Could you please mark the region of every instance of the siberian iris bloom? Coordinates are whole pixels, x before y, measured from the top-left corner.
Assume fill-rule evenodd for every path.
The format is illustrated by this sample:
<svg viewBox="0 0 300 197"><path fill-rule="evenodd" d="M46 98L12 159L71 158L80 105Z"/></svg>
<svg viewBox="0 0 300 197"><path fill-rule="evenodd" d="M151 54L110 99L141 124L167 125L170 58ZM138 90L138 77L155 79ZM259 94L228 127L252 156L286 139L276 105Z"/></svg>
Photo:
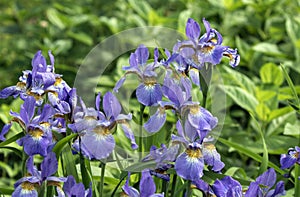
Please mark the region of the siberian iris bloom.
<svg viewBox="0 0 300 197"><path fill-rule="evenodd" d="M224 163L220 159L220 155L212 144L202 144L201 140L195 138L193 142L187 135L188 132L184 131L180 120L178 120L176 126L179 136L172 135L172 142L178 142L182 143L185 147L185 152L181 153L176 159L175 164L175 169L178 175L187 180L196 181L200 179L203 175L203 169L205 164L213 167L212 170L218 172L224 167Z"/></svg>
<svg viewBox="0 0 300 197"><path fill-rule="evenodd" d="M164 194L156 194L155 191L156 191L156 187L153 179L149 171L149 170L146 169L142 171L142 176L140 181L139 190L139 191L133 187L129 186L130 173L128 173L128 177L125 184L122 188L123 192L121 195L121 197L164 197Z"/></svg>
<svg viewBox="0 0 300 197"><path fill-rule="evenodd" d="M274 169L272 168L269 169L257 178L255 182L251 182L251 183L245 195L245 197L251 197L255 196L260 197L272 197L281 196L285 195L284 183L283 181L279 181L276 185L274 189L270 189L275 185L276 179L276 174Z"/></svg>
<svg viewBox="0 0 300 197"><path fill-rule="evenodd" d="M37 192L42 185L42 184L46 182L48 186L49 185L53 185L57 186L57 190L58 194L61 194L61 188L60 183L66 182L66 178L62 177L58 177L52 176L57 170L58 164L55 153L51 152L46 156L41 164L41 171L38 171L36 167L34 166L33 161L33 156L29 157L26 163L27 169L29 174L26 176L20 179L14 184L15 190L12 195L12 197L36 197L38 196L38 192Z"/></svg>
<svg viewBox="0 0 300 197"><path fill-rule="evenodd" d="M226 176L220 180L216 180L213 185L212 188L213 191L216 196L221 197L242 197L242 187L240 183L229 176ZM250 196L253 197L255 196Z"/></svg>
<svg viewBox="0 0 300 197"><path fill-rule="evenodd" d="M140 45L135 52L131 54L129 60L130 66L124 67L122 68L126 71L125 76L120 79L117 83L114 89L115 92L118 92L118 90L123 84L126 79L126 75L132 73L136 74L139 78L141 82L136 90L136 96L138 101L142 104L146 106L151 106L155 104L162 99L162 95L161 86L157 82L157 74L155 70L159 65L158 61L159 53L157 47L154 51L154 62L147 65L147 61L149 57L149 53L148 49L144 45Z"/></svg>
<svg viewBox="0 0 300 197"><path fill-rule="evenodd" d="M32 96L28 96L25 100L20 109L20 113L11 112L11 115L14 117L12 121L17 122L25 132L25 136L18 140L17 143L23 147L26 154L30 155L39 154L46 157L48 148L52 143L52 136L51 125L48 120L54 115L54 110L49 104L45 104L42 109L36 111L36 100ZM2 136L7 133L9 128L10 128L11 124L7 124L3 129L1 134Z"/></svg>
<svg viewBox="0 0 300 197"><path fill-rule="evenodd" d="M72 175L69 175L67 178L66 182L64 183L63 190L67 197L92 197L92 190L91 186L87 189L85 189L84 185L81 183L76 183L76 181Z"/></svg>
<svg viewBox="0 0 300 197"><path fill-rule="evenodd" d="M169 169L173 167L173 165L169 163L172 162L174 162L178 153L179 146L178 144L172 145L168 148L165 144L161 144L161 145L160 149L153 145L150 149L150 153L141 160L144 162L154 160L156 164L156 166L154 170L150 170L150 173L153 175L163 179L169 181L169 174L168 176L165 172Z"/></svg>
<svg viewBox="0 0 300 197"><path fill-rule="evenodd" d="M300 165L300 147L296 146L295 148L291 148L288 150L288 154L282 154L280 160L281 168L284 169L292 167L296 163Z"/></svg>
<svg viewBox="0 0 300 197"><path fill-rule="evenodd" d="M128 121L131 120L132 116L131 114L126 115L121 113L122 108L119 102L115 96L111 92L107 92L103 98L103 113L100 109L100 100L101 102L100 94L97 95L96 100L96 109L92 108L86 108L85 104L81 101L82 108L78 111L76 113L74 117L74 123L68 125L74 132L78 132L80 136L80 140L76 140L73 146L77 151L81 150L84 155L90 159L99 159L107 158L113 150L115 146L115 141L112 132L116 125L120 125L125 134L128 139L130 139L132 148L135 149L138 147L135 141L134 135L129 125Z"/></svg>
<svg viewBox="0 0 300 197"><path fill-rule="evenodd" d="M54 68L54 58L50 50L48 53L50 60L51 64L47 66L46 60L42 55L41 51L38 51L32 60L32 70L27 70L23 72L23 76L19 77L19 82L14 86L7 87L0 92L0 98L4 99L10 96L14 96L15 97L20 96L20 98L24 100L28 96L33 96L41 106L43 100L42 95L55 83L56 77L54 73L53 74Z"/></svg>
<svg viewBox="0 0 300 197"><path fill-rule="evenodd" d="M173 51L176 54L178 54L184 58L186 63L192 66L192 68L201 69L204 65L206 63L213 65L219 64L223 56L226 56L230 58L230 65L235 68L239 63L240 59L236 49L234 50L226 46L222 46L223 39L220 33L214 29L210 26L209 22L204 19L203 20L204 25L206 30L206 33L200 37L201 31L199 24L193 19L189 18L186 25L186 35L189 40L179 42L174 46Z"/></svg>

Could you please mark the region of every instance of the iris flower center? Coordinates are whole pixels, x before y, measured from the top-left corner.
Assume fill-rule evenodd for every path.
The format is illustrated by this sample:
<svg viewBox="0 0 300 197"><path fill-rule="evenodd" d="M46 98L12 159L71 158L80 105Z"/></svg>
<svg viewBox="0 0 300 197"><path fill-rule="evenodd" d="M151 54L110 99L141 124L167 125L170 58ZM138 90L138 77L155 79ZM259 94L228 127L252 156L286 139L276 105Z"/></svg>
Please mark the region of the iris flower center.
<svg viewBox="0 0 300 197"><path fill-rule="evenodd" d="M200 149L201 148L189 148L186 150L186 154L191 158L198 158L202 157L202 153Z"/></svg>
<svg viewBox="0 0 300 197"><path fill-rule="evenodd" d="M93 131L97 134L103 136L105 136L111 134L109 128L108 127L100 126L96 126Z"/></svg>
<svg viewBox="0 0 300 197"><path fill-rule="evenodd" d="M31 191L35 190L34 184L27 181L26 181L22 183L21 186L23 190L26 190Z"/></svg>
<svg viewBox="0 0 300 197"><path fill-rule="evenodd" d="M191 114L194 115L198 114L200 111L200 107L197 105L193 105L189 107L190 111Z"/></svg>
<svg viewBox="0 0 300 197"><path fill-rule="evenodd" d="M34 128L34 129L29 131L29 133L33 138L37 138L37 139L41 138L44 132L40 129L38 128Z"/></svg>
<svg viewBox="0 0 300 197"><path fill-rule="evenodd" d="M144 84L147 86L152 86L156 84L156 79L153 77L145 77L144 80Z"/></svg>

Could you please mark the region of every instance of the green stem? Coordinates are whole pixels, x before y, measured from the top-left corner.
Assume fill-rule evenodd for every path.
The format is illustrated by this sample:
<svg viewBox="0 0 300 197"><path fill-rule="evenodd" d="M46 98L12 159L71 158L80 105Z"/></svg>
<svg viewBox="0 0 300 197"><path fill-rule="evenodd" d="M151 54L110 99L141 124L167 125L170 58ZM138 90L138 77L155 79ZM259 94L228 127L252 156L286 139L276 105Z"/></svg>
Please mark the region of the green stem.
<svg viewBox="0 0 300 197"><path fill-rule="evenodd" d="M106 164L101 162L100 166L101 168L101 179L100 188L99 189L100 197L103 197L103 189L104 183L105 169Z"/></svg>
<svg viewBox="0 0 300 197"><path fill-rule="evenodd" d="M171 196L172 197L176 196L175 195L175 191L177 179L177 175L175 174L174 173L172 180Z"/></svg>
<svg viewBox="0 0 300 197"><path fill-rule="evenodd" d="M188 181L186 189L186 193L185 197L190 197L192 195L191 182L192 181Z"/></svg>
<svg viewBox="0 0 300 197"><path fill-rule="evenodd" d="M43 184L43 191L42 189L43 195L45 197L47 197L47 182L46 180Z"/></svg>
<svg viewBox="0 0 300 197"><path fill-rule="evenodd" d="M296 164L295 167L295 180L294 178L295 182L295 193L294 193L296 197L296 194L300 194L300 180L298 178L300 175L300 165L298 164Z"/></svg>
<svg viewBox="0 0 300 197"><path fill-rule="evenodd" d="M142 137L143 131L143 118L145 106L141 104L140 105L140 112L139 127L139 160L143 159L142 158L143 146L143 141Z"/></svg>
<svg viewBox="0 0 300 197"><path fill-rule="evenodd" d="M162 179L162 191L166 196L168 193L168 184L169 182Z"/></svg>
<svg viewBox="0 0 300 197"><path fill-rule="evenodd" d="M200 70L199 75L199 77L200 85L203 97L203 102L202 100L201 107L202 105L205 109L207 100L209 85L211 80L212 74L212 66L207 64Z"/></svg>

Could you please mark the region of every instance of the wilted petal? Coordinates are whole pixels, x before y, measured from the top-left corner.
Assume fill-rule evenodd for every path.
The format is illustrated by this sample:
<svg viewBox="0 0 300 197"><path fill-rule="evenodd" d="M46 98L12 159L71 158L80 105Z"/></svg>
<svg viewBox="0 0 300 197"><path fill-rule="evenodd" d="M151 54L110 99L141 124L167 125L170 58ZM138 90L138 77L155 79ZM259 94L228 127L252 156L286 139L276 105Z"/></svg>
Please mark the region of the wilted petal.
<svg viewBox="0 0 300 197"><path fill-rule="evenodd" d="M149 132L152 133L156 132L160 130L164 124L166 120L166 116L165 109L159 107L156 112L156 113L151 116L148 121L144 124L144 128Z"/></svg>
<svg viewBox="0 0 300 197"><path fill-rule="evenodd" d="M162 97L162 93L161 88L159 84L152 84L150 85L140 84L136 90L136 94L138 101L142 104L146 106L150 106L157 103L159 101L161 101Z"/></svg>

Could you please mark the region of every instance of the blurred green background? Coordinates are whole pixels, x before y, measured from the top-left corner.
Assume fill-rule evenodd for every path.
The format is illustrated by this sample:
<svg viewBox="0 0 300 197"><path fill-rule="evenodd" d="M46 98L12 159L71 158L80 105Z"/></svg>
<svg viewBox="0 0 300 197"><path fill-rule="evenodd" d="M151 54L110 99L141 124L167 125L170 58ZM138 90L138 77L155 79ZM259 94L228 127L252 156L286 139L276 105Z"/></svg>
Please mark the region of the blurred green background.
<svg viewBox="0 0 300 197"><path fill-rule="evenodd" d="M178 1L172 0L165 1L157 0L146 1L130 0L118 0L114 1L100 0L61 0L57 1L43 0L34 0L30 1L20 0L0 0L0 89L16 84L23 70L31 68L31 59L37 50L42 50L45 57L48 50L52 50L55 57L56 73L64 74L64 79L72 86L77 70L85 57L93 47L106 38L117 33L130 28L148 26L157 26L168 27L184 33L186 20L191 17L200 23L203 31L202 18L204 17L210 22L212 27L218 30L223 36L225 45L238 49L241 59L241 63L234 71L224 68L222 76L225 84L242 88L243 92L232 88L224 91L230 95L226 107L228 115L226 119L222 133L223 137L237 143L244 142L243 146L258 154L263 152L262 146L258 133L258 129L250 119L249 113L254 113L255 118L263 125L271 160L278 165L279 154L284 152L289 147L295 146L298 142L296 136L300 129L299 119L290 106L288 100L292 102L293 96L279 68L279 64L285 65L298 93L300 92L300 0L182 0ZM258 163L254 163L246 157L237 153L232 153L233 148L228 150L228 147L219 145L223 159L227 166L238 166L237 175L245 179L246 173L242 169L253 164L252 171L247 171L247 176L257 175L257 169ZM20 167L0 161L2 177L15 177ZM0 127L9 120L7 116L12 99L0 100L1 106ZM1 157L8 161L9 156L14 155L5 150L1 150ZM243 93L252 95L255 99L243 98ZM107 88L112 88L114 83L107 83ZM112 64L121 64L117 61Z"/></svg>

